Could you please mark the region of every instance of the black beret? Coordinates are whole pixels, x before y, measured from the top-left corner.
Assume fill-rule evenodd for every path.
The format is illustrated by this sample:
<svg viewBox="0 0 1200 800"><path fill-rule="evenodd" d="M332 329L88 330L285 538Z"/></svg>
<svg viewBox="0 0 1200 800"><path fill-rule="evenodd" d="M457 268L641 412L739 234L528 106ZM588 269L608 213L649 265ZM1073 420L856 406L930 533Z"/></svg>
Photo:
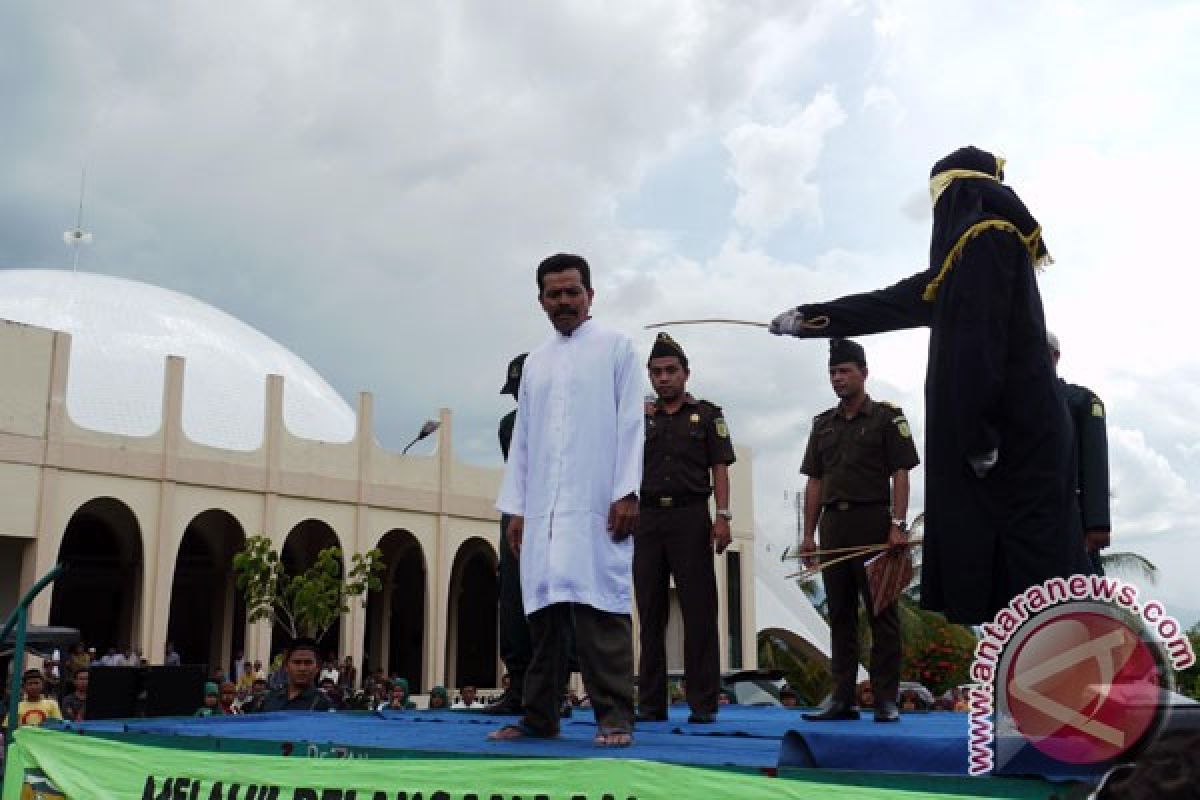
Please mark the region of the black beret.
<svg viewBox="0 0 1200 800"><path fill-rule="evenodd" d="M866 365L865 351L862 346L852 340L840 338L832 338L829 343L830 347L829 362L830 367L840 364L851 362L857 363L862 366Z"/></svg>

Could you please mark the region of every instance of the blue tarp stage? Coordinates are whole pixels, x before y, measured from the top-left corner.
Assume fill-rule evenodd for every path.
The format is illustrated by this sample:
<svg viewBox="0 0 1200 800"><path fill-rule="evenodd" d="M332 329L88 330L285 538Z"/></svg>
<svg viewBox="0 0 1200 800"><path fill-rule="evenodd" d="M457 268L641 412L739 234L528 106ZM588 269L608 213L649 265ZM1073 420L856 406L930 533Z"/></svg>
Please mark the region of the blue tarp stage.
<svg viewBox="0 0 1200 800"><path fill-rule="evenodd" d="M868 713L861 721L806 723L795 709L723 706L717 724L688 725L686 709L672 712L669 721L638 724L632 749L602 749L591 745L595 729L590 710L577 710L572 719L564 720L560 739L507 742L487 742L486 733L510 720L470 712L430 711L335 713L290 712L230 717L178 718L88 722L68 727L100 735L118 735L122 738L201 737L203 741L178 741L181 747L264 752L263 742L279 753L316 745L321 751L333 746L370 752L373 757L403 757L404 753L455 755L466 757L633 757L673 764L765 770L792 767L949 775L967 774L967 715L951 712L904 714L899 724L875 724Z"/></svg>

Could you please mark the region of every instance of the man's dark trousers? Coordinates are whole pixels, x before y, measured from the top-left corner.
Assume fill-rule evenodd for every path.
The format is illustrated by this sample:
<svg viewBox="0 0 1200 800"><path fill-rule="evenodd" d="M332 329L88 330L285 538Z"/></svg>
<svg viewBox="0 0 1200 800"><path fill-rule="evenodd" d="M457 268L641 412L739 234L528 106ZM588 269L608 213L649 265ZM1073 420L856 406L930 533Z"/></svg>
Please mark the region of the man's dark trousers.
<svg viewBox="0 0 1200 800"><path fill-rule="evenodd" d="M519 557L514 554L507 541L506 531L510 516L502 515L499 566L499 614L500 654L510 678L510 690L517 699L522 697L525 676L532 654L532 647L529 629L525 616L521 591Z"/></svg>
<svg viewBox="0 0 1200 800"><path fill-rule="evenodd" d="M869 669L876 702L896 701L898 696L901 647L899 614L895 603L875 616L863 563L869 557L845 561L822 570L829 611L832 645L833 701L856 706L856 681L859 662L858 641L859 603L861 599L871 626L872 640ZM890 523L890 513L886 506L850 507L846 510L824 509L820 519L820 549L825 550L886 542ZM824 557L831 561L839 554Z"/></svg>
<svg viewBox="0 0 1200 800"><path fill-rule="evenodd" d="M694 714L717 712L720 676L717 593L711 537L712 523L705 501L678 508L643 507L635 542L633 572L640 628L639 709L643 715L664 716L668 707L665 635L670 612L670 576L674 575L684 627L684 660L687 702Z"/></svg>
<svg viewBox="0 0 1200 800"><path fill-rule="evenodd" d="M578 654L579 665L598 725L610 731L633 731L633 681L632 624L630 615L602 611L581 603L555 603L540 609L527 617L534 653L526 671L523 697L524 715L523 722L543 736L557 734L560 723L559 712L563 688L568 674L573 630Z"/></svg>

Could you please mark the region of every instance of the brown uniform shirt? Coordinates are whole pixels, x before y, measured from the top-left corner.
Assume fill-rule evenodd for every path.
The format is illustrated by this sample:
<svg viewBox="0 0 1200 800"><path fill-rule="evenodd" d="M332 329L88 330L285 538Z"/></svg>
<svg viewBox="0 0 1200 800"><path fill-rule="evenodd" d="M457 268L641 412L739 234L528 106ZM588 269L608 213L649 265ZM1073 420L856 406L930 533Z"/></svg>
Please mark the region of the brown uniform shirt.
<svg viewBox="0 0 1200 800"><path fill-rule="evenodd" d="M822 481L822 505L842 501L856 504L891 504L890 476L900 469L911 469L920 463L907 420L901 408L882 402L875 402L868 396L859 413L849 420L842 414L840 405L815 417L801 469L802 474Z"/></svg>
<svg viewBox="0 0 1200 800"><path fill-rule="evenodd" d="M733 464L735 459L731 437L719 406L685 395L684 403L676 413L668 414L660 402L647 405L645 425L644 468L641 497L652 500L663 496L707 496L711 493L710 470L716 464Z"/></svg>

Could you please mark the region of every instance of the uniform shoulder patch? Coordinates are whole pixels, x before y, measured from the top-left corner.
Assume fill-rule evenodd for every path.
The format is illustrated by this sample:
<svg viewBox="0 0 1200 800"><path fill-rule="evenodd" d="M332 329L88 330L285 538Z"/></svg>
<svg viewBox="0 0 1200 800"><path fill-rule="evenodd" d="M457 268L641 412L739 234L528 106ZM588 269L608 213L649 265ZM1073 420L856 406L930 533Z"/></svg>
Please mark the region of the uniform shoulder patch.
<svg viewBox="0 0 1200 800"><path fill-rule="evenodd" d="M1102 418L1105 416L1105 411L1102 403L1097 397L1093 396L1091 403L1091 412L1092 416Z"/></svg>
<svg viewBox="0 0 1200 800"><path fill-rule="evenodd" d="M911 429L907 420L901 411L893 419L894 424L897 426L897 429L901 436L905 438L911 438Z"/></svg>
<svg viewBox="0 0 1200 800"><path fill-rule="evenodd" d="M722 416L718 416L715 420L715 429L718 436L722 438L729 438L729 433L728 428L725 420Z"/></svg>

